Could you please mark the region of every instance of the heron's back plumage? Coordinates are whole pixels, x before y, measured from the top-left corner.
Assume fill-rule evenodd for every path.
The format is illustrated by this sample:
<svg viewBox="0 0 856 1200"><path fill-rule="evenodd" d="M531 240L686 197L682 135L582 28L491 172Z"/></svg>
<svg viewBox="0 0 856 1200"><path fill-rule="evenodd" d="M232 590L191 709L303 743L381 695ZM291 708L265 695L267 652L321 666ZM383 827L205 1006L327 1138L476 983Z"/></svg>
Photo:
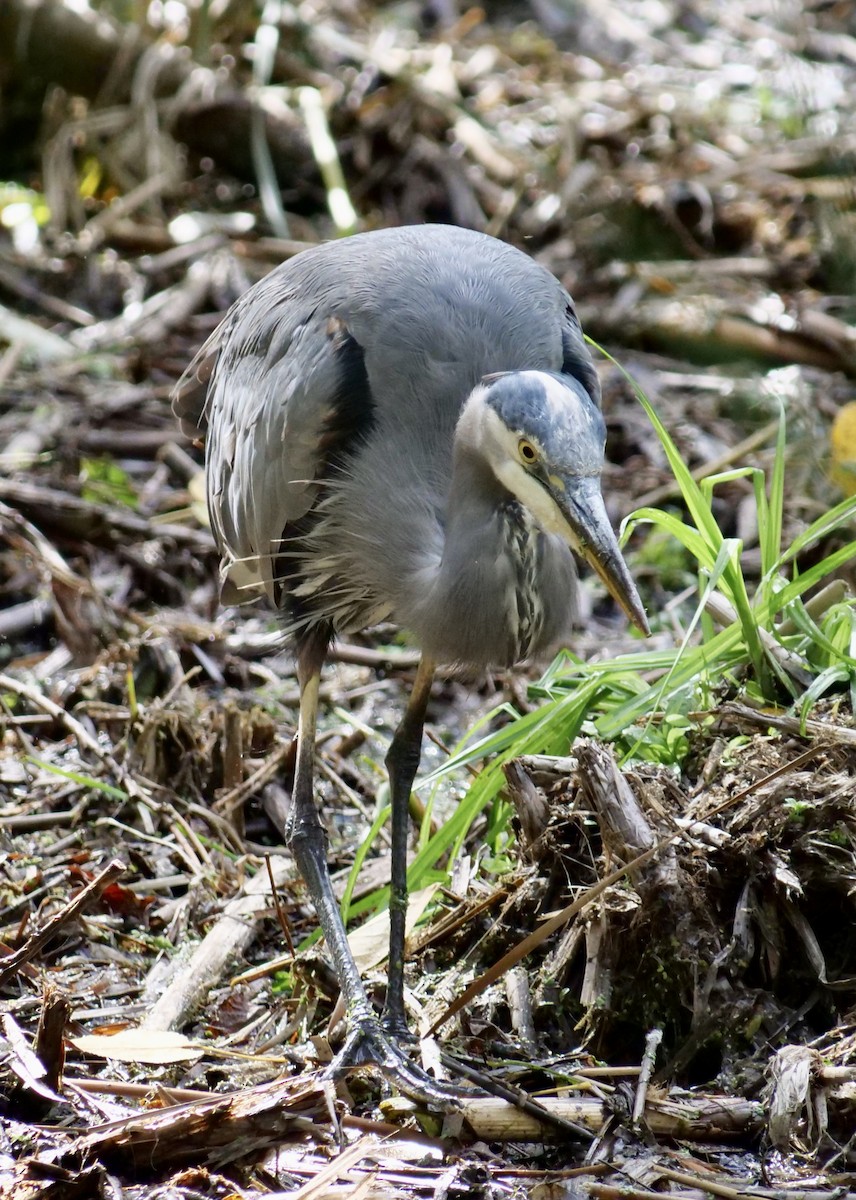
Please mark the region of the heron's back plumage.
<svg viewBox="0 0 856 1200"><path fill-rule="evenodd" d="M528 514L502 509L511 501L488 485L484 494L464 498L473 510L457 522L465 532L457 548L449 548L449 499L455 429L464 401L485 374L533 369L572 374L597 398L596 377L568 294L549 273L519 251L484 235L451 227L423 226L369 233L311 249L277 268L234 305L177 388L175 407L185 429L206 435L210 518L234 597L264 592L285 611L293 630L327 620L332 631L348 632L389 616L412 629L432 656L478 663L517 660L555 635L572 608L573 566L567 546L528 527ZM443 555L454 554L442 598L431 593Z"/></svg>

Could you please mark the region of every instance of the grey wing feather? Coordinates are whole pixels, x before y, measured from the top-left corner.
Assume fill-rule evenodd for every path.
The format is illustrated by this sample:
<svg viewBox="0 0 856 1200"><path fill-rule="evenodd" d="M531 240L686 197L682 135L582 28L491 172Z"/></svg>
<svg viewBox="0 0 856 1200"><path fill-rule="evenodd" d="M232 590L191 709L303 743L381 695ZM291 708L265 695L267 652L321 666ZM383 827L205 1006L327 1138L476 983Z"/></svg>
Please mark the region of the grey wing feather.
<svg viewBox="0 0 856 1200"><path fill-rule="evenodd" d="M222 556L221 572L224 602L247 601L264 592L274 604L279 602L275 560L286 525L304 515L314 503L318 488L316 478L324 459L323 436L340 383L341 370L336 353L335 329L328 319L281 293L273 310L257 303L251 308L239 301L179 382L172 405L186 433L207 436L206 471L210 524Z"/></svg>

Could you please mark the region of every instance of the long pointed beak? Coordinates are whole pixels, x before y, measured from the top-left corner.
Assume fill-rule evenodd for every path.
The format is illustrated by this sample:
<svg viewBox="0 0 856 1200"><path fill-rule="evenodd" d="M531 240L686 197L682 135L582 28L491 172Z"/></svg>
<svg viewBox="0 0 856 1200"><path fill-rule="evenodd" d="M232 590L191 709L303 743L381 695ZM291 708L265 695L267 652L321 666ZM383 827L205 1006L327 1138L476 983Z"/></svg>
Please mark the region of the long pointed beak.
<svg viewBox="0 0 856 1200"><path fill-rule="evenodd" d="M567 539L572 549L587 561L601 578L609 592L632 623L645 635L651 633L642 603L621 552L605 508L598 479L594 477L575 477L564 481L564 488L551 488L552 494L565 520L567 527Z"/></svg>

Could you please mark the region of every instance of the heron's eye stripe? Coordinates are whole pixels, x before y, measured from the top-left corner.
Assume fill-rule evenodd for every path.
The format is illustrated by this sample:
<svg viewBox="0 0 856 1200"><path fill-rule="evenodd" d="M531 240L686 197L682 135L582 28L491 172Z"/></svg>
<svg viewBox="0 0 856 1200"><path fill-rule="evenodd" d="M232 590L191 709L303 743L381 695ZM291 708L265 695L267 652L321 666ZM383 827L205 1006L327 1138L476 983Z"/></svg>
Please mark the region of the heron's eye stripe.
<svg viewBox="0 0 856 1200"><path fill-rule="evenodd" d="M538 461L538 452L533 444L523 437L518 444L518 452L523 463L528 465L532 465Z"/></svg>

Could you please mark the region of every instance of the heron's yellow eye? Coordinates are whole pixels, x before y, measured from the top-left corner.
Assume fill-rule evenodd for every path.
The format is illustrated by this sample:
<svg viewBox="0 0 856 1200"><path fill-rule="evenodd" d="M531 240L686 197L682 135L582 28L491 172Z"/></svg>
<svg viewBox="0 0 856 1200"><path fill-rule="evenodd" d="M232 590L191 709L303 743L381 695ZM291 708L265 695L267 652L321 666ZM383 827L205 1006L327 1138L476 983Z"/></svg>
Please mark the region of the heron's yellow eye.
<svg viewBox="0 0 856 1200"><path fill-rule="evenodd" d="M534 445L526 439L521 439L518 444L518 451L522 462L526 465L532 465L536 463L538 459L538 453Z"/></svg>

